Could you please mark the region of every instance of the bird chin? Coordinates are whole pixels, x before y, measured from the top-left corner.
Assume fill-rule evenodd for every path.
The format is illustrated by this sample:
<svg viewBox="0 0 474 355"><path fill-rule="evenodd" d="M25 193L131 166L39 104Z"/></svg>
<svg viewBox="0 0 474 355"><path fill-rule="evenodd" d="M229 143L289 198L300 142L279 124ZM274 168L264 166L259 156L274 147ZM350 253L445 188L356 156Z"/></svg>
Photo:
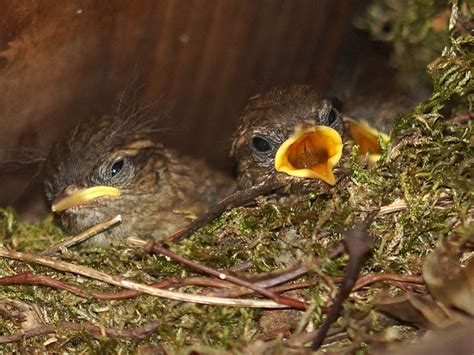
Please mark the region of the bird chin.
<svg viewBox="0 0 474 355"><path fill-rule="evenodd" d="M62 212L59 216L60 221L62 225L66 232L74 235L83 232L88 229L113 217L114 216L109 216L101 212L99 208L95 205L80 205L72 207Z"/></svg>

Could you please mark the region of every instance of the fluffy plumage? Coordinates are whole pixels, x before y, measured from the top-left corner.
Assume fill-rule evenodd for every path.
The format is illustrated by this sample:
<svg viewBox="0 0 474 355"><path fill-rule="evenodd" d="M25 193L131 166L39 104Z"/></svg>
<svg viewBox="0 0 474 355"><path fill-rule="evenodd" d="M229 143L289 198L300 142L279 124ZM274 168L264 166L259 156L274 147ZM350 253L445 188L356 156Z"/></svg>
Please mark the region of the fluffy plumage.
<svg viewBox="0 0 474 355"><path fill-rule="evenodd" d="M157 120L130 113L127 117L120 115L82 123L73 130L61 141L56 144L51 151L44 168L45 174L44 182L46 199L51 204L82 189L98 186L111 186L119 189L121 193L119 197L106 196L97 198L90 203L69 208L59 213L59 220L67 233L76 234L92 226L121 214L124 221L108 231L93 238L92 244L108 245L113 239L120 239L132 236L150 237L160 239L189 223L186 214L198 215L204 212L222 196L232 190L233 182L225 176L212 171L202 162L179 156L176 152L163 146L158 140Z"/></svg>

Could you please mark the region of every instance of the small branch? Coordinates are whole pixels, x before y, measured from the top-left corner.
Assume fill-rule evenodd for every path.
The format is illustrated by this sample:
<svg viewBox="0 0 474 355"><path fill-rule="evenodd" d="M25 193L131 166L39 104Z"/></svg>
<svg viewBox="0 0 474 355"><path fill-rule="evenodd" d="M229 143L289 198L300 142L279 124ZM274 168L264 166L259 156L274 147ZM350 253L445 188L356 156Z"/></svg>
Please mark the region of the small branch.
<svg viewBox="0 0 474 355"><path fill-rule="evenodd" d="M287 306L268 300L234 299L203 296L170 291L155 288L151 286L142 284L117 276L113 276L97 270L83 266L74 264L59 260L52 259L28 253L23 253L9 250L0 246L0 257L5 257L17 260L34 263L62 271L77 274L121 287L149 294L154 296L176 300L186 302L190 302L202 304L227 306L232 307L269 308L287 308Z"/></svg>
<svg viewBox="0 0 474 355"><path fill-rule="evenodd" d="M301 276L305 275L308 271L307 267L298 263L288 268L288 269L270 273L270 277L260 278L267 275L253 275L251 279L255 285L263 288L268 289L272 292L275 292L275 286L298 278ZM245 295L252 294L254 291L244 287L240 287L239 289L225 289L217 292L216 296L223 297L241 297Z"/></svg>
<svg viewBox="0 0 474 355"><path fill-rule="evenodd" d="M2 277L0 279L0 285L33 285L46 286L67 291L77 296L84 298L93 298L103 300L122 300L136 297L144 293L132 290L127 290L115 292L110 292L88 291L64 281L54 279L50 277L39 275L35 275L31 272L20 273L20 274ZM234 285L230 282L208 278L193 277L185 279L176 277L164 280L151 286L155 288L167 289L172 287L193 286L217 287L224 288L232 288Z"/></svg>
<svg viewBox="0 0 474 355"><path fill-rule="evenodd" d="M404 275L393 274L385 273L379 273L381 274L366 275L358 279L353 288L351 292L358 290L368 285L376 282L380 282L390 284L400 288L404 288L400 286L407 283L419 285L423 285L424 283L422 276ZM320 281L307 281L303 282L296 283L273 287L270 290L276 293L280 293L290 291L292 290L305 288L317 285L321 283ZM333 277L332 280L336 283L340 283L344 281L344 277ZM238 295L233 294L229 296L235 297Z"/></svg>
<svg viewBox="0 0 474 355"><path fill-rule="evenodd" d="M116 215L113 219L96 225L75 236L72 237L65 240L42 252L41 251L41 255L45 255L49 256L53 255L61 250L61 249L70 247L81 243L89 239L95 235L100 233L108 229L112 226L122 221L121 215Z"/></svg>
<svg viewBox="0 0 474 355"><path fill-rule="evenodd" d="M370 250L371 239L368 233L368 229L378 211L372 213L360 224L355 228L344 233L344 243L349 255L349 259L346 273L342 284L331 308L326 318L321 326L318 330L311 344L311 350L315 351L320 348L330 328L331 324L337 320L342 309L343 302L349 295L358 278L359 273L366 256Z"/></svg>
<svg viewBox="0 0 474 355"><path fill-rule="evenodd" d="M294 299L278 295L264 288L258 286L253 283L243 280L239 278L223 272L215 270L191 260L172 252L161 244L154 242L150 242L136 238L129 238L128 242L134 246L139 246L151 253L158 253L166 256L182 264L190 267L194 269L211 275L223 280L227 280L235 284L246 287L267 297L279 304L290 306L290 307L304 310L306 307L305 303Z"/></svg>
<svg viewBox="0 0 474 355"><path fill-rule="evenodd" d="M245 205L252 201L257 197L271 192L284 186L283 183L275 179L271 179L245 190L240 190L235 192L224 199L203 215L199 217L184 228L174 233L163 240L163 243L167 244L174 243L178 243L182 240L190 236L195 232L210 222L218 217L227 210Z"/></svg>
<svg viewBox="0 0 474 355"><path fill-rule="evenodd" d="M42 325L29 330L9 335L0 336L0 344L3 344L15 342L25 339L58 332L58 330L62 331L79 332L84 330L97 337L101 337L105 336L132 339L137 339L137 340L145 338L158 328L161 322L157 320L143 326L130 330L121 330L97 326L90 323L77 323L62 321L57 325L49 324Z"/></svg>
<svg viewBox="0 0 474 355"><path fill-rule="evenodd" d="M354 286L352 291L357 290L366 286L372 283L379 282L388 283L393 284L394 282L415 284L419 285L423 285L424 283L422 276L408 275L403 275L388 273L381 273L377 274L367 275L359 278ZM398 287L399 285L394 284Z"/></svg>

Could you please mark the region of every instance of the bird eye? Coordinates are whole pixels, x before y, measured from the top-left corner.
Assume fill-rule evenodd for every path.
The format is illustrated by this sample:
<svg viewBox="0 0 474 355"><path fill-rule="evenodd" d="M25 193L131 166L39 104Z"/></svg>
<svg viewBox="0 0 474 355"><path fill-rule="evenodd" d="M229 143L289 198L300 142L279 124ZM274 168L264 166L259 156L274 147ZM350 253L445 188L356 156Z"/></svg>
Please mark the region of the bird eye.
<svg viewBox="0 0 474 355"><path fill-rule="evenodd" d="M104 184L110 186L118 186L127 183L134 175L135 171L135 167L133 162L128 156L122 156L124 157L119 157L114 160L110 160L108 159L102 162L97 169L95 169L91 178L95 183L100 184Z"/></svg>
<svg viewBox="0 0 474 355"><path fill-rule="evenodd" d="M253 137L252 140L252 144L255 149L260 152L266 152L270 150L271 150L271 146L269 142L263 138L261 137Z"/></svg>
<svg viewBox="0 0 474 355"><path fill-rule="evenodd" d="M335 122L338 117L338 112L333 108L331 108L327 115L327 121L329 125L331 125Z"/></svg>
<svg viewBox="0 0 474 355"><path fill-rule="evenodd" d="M120 173L122 170L124 166L124 159L122 158L120 158L113 163L110 169L110 176L113 177Z"/></svg>

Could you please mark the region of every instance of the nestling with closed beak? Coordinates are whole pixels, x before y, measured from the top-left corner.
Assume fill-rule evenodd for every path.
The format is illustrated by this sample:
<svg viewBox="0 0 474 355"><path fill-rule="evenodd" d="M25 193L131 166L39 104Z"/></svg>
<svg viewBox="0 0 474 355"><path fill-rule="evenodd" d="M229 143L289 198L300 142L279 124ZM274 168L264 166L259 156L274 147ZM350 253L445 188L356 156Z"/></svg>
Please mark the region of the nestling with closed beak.
<svg viewBox="0 0 474 355"><path fill-rule="evenodd" d="M78 126L52 148L44 167L45 175L44 182L46 198L67 233L76 234L99 223L111 219L120 213L123 222L92 238L88 243L94 245L109 245L112 241L133 236L153 238L158 240L174 232L189 223L188 215L199 215L203 213L221 197L229 193L233 189L234 183L230 178L209 169L204 162L180 156L173 150L165 148L158 140L158 120L134 115L127 117L117 115L83 123Z"/></svg>

